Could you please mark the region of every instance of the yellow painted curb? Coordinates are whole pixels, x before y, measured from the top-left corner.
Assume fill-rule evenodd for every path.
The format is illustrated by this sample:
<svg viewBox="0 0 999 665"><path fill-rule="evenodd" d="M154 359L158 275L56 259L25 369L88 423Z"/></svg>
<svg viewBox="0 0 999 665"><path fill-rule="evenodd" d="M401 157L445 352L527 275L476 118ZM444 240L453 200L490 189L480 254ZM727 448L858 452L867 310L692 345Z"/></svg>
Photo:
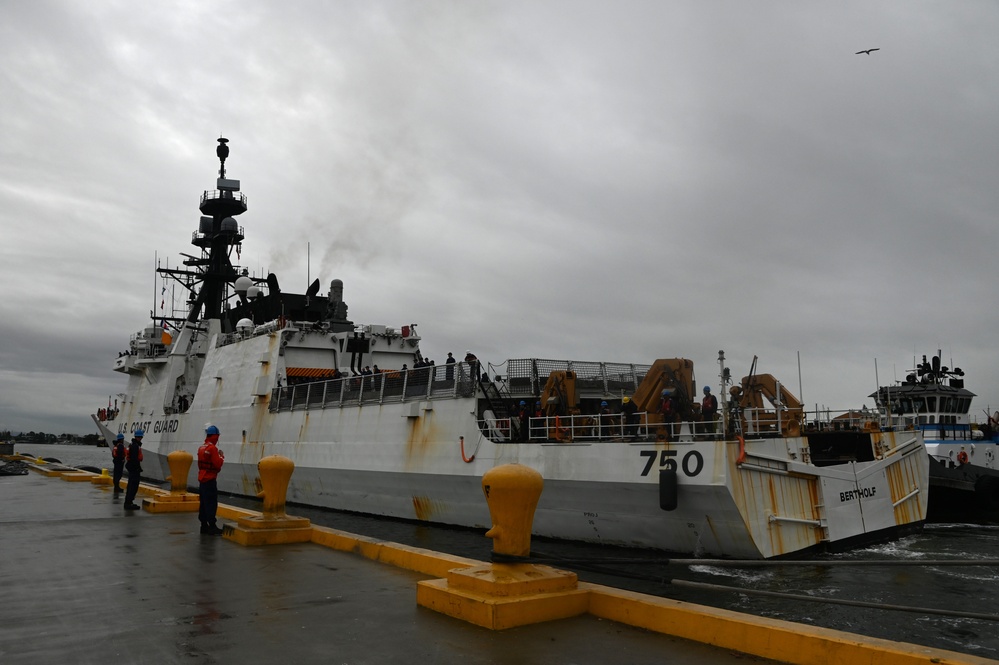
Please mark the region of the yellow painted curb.
<svg viewBox="0 0 999 665"><path fill-rule="evenodd" d="M216 513L218 517L233 519L237 519L241 517L249 517L258 516L262 514L261 512L236 507L220 503Z"/></svg>
<svg viewBox="0 0 999 665"><path fill-rule="evenodd" d="M98 475L89 472L81 471L79 472L70 472L62 473L61 477L64 481L73 482L89 482L94 478L99 477Z"/></svg>
<svg viewBox="0 0 999 665"><path fill-rule="evenodd" d="M338 551L351 552L372 560L435 577L445 577L451 569L483 565L479 561L362 536L334 529L313 525L312 542Z"/></svg>
<svg viewBox="0 0 999 665"><path fill-rule="evenodd" d="M581 583L579 587L591 590L589 613L595 616L654 631L783 662L804 665L861 665L916 665L939 664L996 665L996 661L944 650L862 636L835 630L750 615L601 586Z"/></svg>

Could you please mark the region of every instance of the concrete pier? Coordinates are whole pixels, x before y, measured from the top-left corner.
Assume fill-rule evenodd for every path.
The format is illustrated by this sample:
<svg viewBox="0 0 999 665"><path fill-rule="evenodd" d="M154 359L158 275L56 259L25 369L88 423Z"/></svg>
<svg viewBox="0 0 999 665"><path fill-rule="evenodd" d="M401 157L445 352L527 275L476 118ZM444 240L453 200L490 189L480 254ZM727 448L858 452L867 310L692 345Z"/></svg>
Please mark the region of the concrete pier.
<svg viewBox="0 0 999 665"><path fill-rule="evenodd" d="M68 483L34 473L27 476L0 477L0 661L7 665L65 662L106 665L110 663L385 663L414 662L465 665L496 663L616 663L731 664L764 663L768 661L587 616L497 632L476 627L416 605L416 584L427 576L313 543L244 547L217 536L201 536L196 516L181 513L151 514L144 511L125 512L108 488L81 483Z"/></svg>
<svg viewBox="0 0 999 665"><path fill-rule="evenodd" d="M125 512L107 485L61 481L39 468L35 474L0 478L0 663L9 664L58 662L91 663L289 662L300 663L544 663L606 663L737 664L778 662L828 664L863 662L896 665L947 664L994 665L998 662L964 654L877 639L580 583L587 598L586 614L492 631L417 605L418 582L454 576L455 572L484 563L315 526L310 541L249 548L217 536L200 535L197 518L186 513ZM221 504L218 515L224 520L238 520L255 513ZM153 495L164 491L143 485L141 493Z"/></svg>

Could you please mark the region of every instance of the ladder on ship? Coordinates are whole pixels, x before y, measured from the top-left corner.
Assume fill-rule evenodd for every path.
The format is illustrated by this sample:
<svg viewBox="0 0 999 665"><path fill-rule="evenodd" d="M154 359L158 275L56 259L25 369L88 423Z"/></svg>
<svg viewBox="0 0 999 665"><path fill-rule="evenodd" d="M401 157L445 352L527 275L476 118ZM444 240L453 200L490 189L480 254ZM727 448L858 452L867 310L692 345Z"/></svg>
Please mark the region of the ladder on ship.
<svg viewBox="0 0 999 665"><path fill-rule="evenodd" d="M520 425L519 418L513 418L508 405L508 400L504 399L494 383L490 381L484 381L479 383L481 388L482 396L485 401L487 406L493 413L496 419L500 420L505 419L510 423L510 441L520 441Z"/></svg>

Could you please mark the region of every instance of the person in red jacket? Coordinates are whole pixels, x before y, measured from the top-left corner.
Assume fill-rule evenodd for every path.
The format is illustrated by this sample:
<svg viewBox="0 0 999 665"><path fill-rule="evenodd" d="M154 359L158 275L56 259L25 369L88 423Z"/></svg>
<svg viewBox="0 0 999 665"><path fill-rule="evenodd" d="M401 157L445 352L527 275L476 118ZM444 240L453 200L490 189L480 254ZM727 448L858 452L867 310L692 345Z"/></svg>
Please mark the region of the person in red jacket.
<svg viewBox="0 0 999 665"><path fill-rule="evenodd" d="M123 508L126 510L139 510L140 506L134 502L140 483L140 475L142 471L141 464L143 457L141 447L144 434L144 430L137 428L134 432L133 437L126 451L126 460L124 466L128 473L128 478Z"/></svg>
<svg viewBox="0 0 999 665"><path fill-rule="evenodd" d="M216 524L216 515L218 503L217 476L224 463L224 456L217 446L220 434L219 429L213 425L208 425L205 430L206 436L205 442L198 451L199 511L199 519L201 523L201 534L218 535L223 532Z"/></svg>
<svg viewBox="0 0 999 665"><path fill-rule="evenodd" d="M124 444L124 435L119 433L111 450L112 454L113 468L113 498L117 498L121 490L120 483L123 474L126 457L126 448Z"/></svg>

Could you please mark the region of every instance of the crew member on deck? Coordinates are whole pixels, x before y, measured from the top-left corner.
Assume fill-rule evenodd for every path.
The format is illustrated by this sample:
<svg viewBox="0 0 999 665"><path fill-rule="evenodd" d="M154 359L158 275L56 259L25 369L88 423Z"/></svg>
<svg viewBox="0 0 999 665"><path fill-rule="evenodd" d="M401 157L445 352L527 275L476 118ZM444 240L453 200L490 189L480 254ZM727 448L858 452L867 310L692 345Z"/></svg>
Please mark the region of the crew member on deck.
<svg viewBox="0 0 999 665"><path fill-rule="evenodd" d="M636 434L638 421L637 406L635 402L628 396L624 396L622 400L621 411L623 421L624 419L625 434L630 437L634 437Z"/></svg>
<svg viewBox="0 0 999 665"><path fill-rule="evenodd" d="M715 430L715 425L718 407L717 398L711 394L710 386L705 386L703 389L704 396L701 403L701 412L704 425L704 432L708 434L714 434Z"/></svg>
<svg viewBox="0 0 999 665"><path fill-rule="evenodd" d="M126 448L124 444L124 435L119 433L116 438L111 450L113 465L113 498L117 498L120 492L120 481L122 477L126 458Z"/></svg>
<svg viewBox="0 0 999 665"><path fill-rule="evenodd" d="M208 425L205 430L206 436L205 443L198 449L199 511L199 519L201 523L200 533L210 535L220 535L223 531L216 525L216 516L218 504L217 476L224 463L224 456L217 446L220 434L219 429L213 425Z"/></svg>
<svg viewBox="0 0 999 665"><path fill-rule="evenodd" d="M598 417L600 436L603 439L609 439L611 435L611 411L607 401L601 401Z"/></svg>
<svg viewBox="0 0 999 665"><path fill-rule="evenodd" d="M139 487L140 475L142 471L141 464L143 457L141 449L142 439L145 432L141 429L136 429L126 453L125 469L128 471L128 479L126 488L124 510L136 510L140 508L134 501L136 495Z"/></svg>
<svg viewBox="0 0 999 665"><path fill-rule="evenodd" d="M480 379L480 365L476 356L470 350L466 350L466 354L464 361L468 363L470 375L474 378L477 383Z"/></svg>

